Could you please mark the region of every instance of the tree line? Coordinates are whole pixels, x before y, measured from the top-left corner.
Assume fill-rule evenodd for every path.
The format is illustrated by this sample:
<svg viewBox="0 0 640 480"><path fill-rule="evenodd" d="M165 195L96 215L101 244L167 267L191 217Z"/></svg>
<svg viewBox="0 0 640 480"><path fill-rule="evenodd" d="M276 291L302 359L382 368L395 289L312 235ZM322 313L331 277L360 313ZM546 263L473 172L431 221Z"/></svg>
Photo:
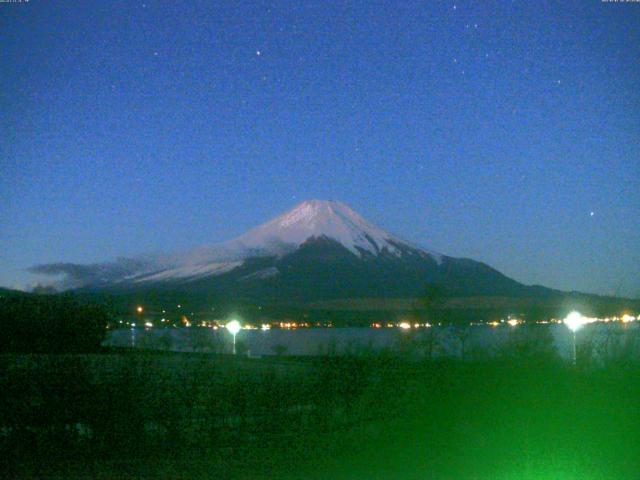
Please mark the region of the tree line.
<svg viewBox="0 0 640 480"><path fill-rule="evenodd" d="M52 295L16 294L14 295L1 295L0 300L0 352L9 353L86 353L98 351L106 333L106 328L110 318L107 308L103 305L81 302L72 295Z"/></svg>

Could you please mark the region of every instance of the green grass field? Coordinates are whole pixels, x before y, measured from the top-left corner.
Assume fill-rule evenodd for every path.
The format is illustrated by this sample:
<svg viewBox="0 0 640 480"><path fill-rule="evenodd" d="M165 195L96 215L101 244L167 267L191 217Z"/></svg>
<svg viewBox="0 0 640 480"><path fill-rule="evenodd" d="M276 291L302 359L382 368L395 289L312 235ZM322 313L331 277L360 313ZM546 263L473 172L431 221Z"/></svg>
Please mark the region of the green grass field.
<svg viewBox="0 0 640 480"><path fill-rule="evenodd" d="M640 364L628 359L615 359L596 366L584 360L576 368L563 362L550 353L520 350L484 361L464 362L453 359L417 362L389 354L313 358L245 359L211 355L131 352L89 355L2 355L0 444L5 478L145 478L456 479L635 479L640 471Z"/></svg>

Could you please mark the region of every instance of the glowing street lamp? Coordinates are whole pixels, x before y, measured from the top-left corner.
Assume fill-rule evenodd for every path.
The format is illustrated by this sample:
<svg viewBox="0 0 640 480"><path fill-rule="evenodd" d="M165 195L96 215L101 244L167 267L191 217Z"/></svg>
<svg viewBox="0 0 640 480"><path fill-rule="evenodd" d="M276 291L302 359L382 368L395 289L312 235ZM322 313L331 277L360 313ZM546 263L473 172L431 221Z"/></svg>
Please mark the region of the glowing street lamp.
<svg viewBox="0 0 640 480"><path fill-rule="evenodd" d="M583 327L587 323L586 318L576 311L572 311L564 320L564 323L572 332L573 362L574 366L576 363L576 331Z"/></svg>
<svg viewBox="0 0 640 480"><path fill-rule="evenodd" d="M236 352L236 337L237 333L241 330L241 323L236 320L232 320L226 324L225 327L232 335L233 339L233 353L235 356Z"/></svg>

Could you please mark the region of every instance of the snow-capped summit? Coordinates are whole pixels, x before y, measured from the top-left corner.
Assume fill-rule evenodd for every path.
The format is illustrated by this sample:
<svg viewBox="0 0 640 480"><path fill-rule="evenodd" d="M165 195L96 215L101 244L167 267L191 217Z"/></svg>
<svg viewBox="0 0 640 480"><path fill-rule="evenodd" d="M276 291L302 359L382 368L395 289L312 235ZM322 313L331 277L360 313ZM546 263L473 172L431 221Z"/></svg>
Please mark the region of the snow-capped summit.
<svg viewBox="0 0 640 480"><path fill-rule="evenodd" d="M288 245L297 247L310 238L326 237L335 240L352 252L357 255L367 252L376 255L386 248L389 253L399 253L397 245L406 243L367 221L352 209L343 203L337 201L315 200L308 200L298 205L291 210L266 223L251 230L233 241L251 248L265 248L271 245Z"/></svg>
<svg viewBox="0 0 640 480"><path fill-rule="evenodd" d="M307 200L290 210L234 239L214 245L197 248L174 258L176 266L185 272L184 266L198 266L201 270L203 265L216 264L217 271L220 262L236 262L251 257L282 256L295 250L308 240L324 237L335 241L357 256L367 254L376 255L383 253L399 256L402 252L402 246L432 257L440 263L441 255L413 245L394 236L369 222L342 202L323 200Z"/></svg>

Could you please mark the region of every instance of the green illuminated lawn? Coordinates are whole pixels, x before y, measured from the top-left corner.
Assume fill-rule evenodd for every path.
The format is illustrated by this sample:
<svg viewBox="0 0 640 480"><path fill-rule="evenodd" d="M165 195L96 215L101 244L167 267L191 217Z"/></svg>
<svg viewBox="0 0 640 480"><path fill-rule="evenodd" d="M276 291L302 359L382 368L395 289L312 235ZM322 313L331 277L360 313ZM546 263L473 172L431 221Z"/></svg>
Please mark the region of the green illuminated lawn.
<svg viewBox="0 0 640 480"><path fill-rule="evenodd" d="M640 470L640 366L632 360L597 366L584 361L575 368L548 355L518 355L474 362L413 362L397 357L338 357L310 360L238 360L196 355L170 355L127 354L80 357L2 357L2 423L5 428L1 444L9 476L16 478L246 478L363 479L633 479ZM84 436L68 427L80 422L92 433Z"/></svg>

